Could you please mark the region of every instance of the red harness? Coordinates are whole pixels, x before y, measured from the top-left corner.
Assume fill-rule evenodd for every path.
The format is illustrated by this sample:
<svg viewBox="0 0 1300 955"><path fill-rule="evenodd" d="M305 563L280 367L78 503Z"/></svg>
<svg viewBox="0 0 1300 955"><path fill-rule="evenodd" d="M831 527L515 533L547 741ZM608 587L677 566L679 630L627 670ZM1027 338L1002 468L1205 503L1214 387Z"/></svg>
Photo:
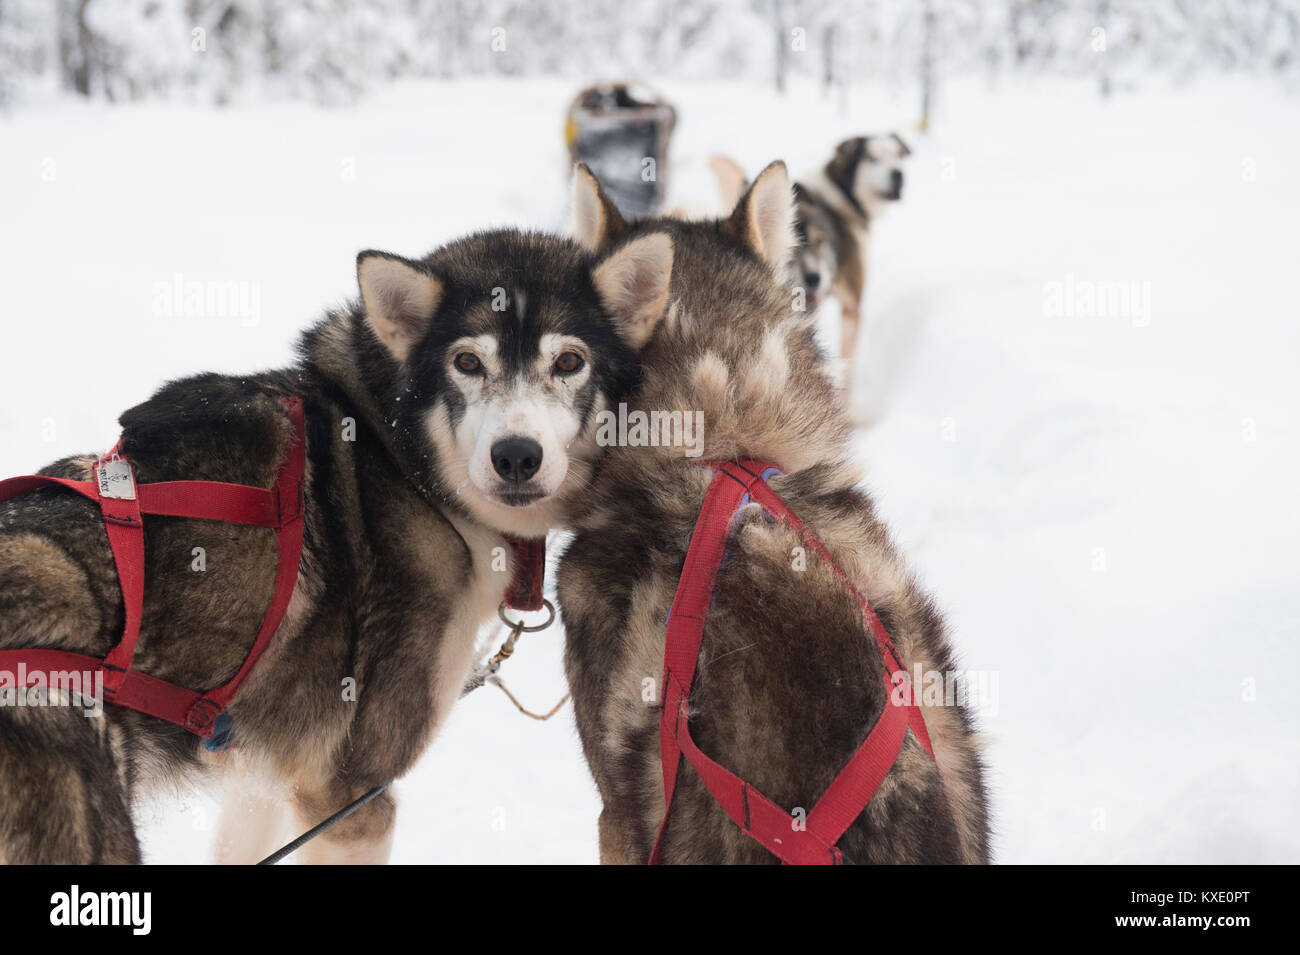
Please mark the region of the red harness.
<svg viewBox="0 0 1300 955"><path fill-rule="evenodd" d="M36 475L0 480L0 502L47 485L65 487L100 505L123 596L126 623L122 638L104 659L66 651L37 648L0 650L0 669L18 673L20 686L55 686L50 671L86 671L102 674L105 701L166 720L208 740L210 749L228 744L233 728L225 708L271 641L287 608L296 581L302 548L305 456L303 409L299 397L284 398L295 434L272 489L210 481L177 481L136 484L130 462L120 454L120 444L95 464L94 480L82 481ZM278 551L274 593L254 643L237 673L225 684L202 692L183 688L131 668L141 625L145 572L143 519L146 514L212 520L274 528Z"/></svg>
<svg viewBox="0 0 1300 955"><path fill-rule="evenodd" d="M825 547L765 482L770 472L780 473L774 466L751 460L707 464L715 472L696 523L667 624L660 739L666 803L664 818L649 861L653 865L662 863L662 842L671 808L681 756L685 757L718 803L744 832L788 864L842 864L846 861L835 843L869 803L895 761L909 727L932 758L933 752L921 711L914 698L904 663L874 610ZM794 817L702 752L689 733L689 699L710 603L738 510L751 499L769 514L786 522L801 536L804 546L824 559L856 600L882 654L886 671L887 703L876 725L807 815L802 828L796 827ZM905 689L904 704L895 701L898 689Z"/></svg>

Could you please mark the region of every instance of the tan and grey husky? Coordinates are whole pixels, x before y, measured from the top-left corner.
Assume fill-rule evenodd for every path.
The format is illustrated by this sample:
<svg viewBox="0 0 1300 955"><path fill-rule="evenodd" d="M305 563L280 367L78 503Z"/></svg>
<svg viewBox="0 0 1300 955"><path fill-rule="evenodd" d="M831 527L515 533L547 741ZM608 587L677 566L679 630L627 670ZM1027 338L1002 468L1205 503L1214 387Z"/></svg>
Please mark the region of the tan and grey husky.
<svg viewBox="0 0 1300 955"><path fill-rule="evenodd" d="M629 247L655 233L670 236L675 250L668 306L643 353L643 381L625 414L703 415L703 449L698 459L670 439L611 448L567 517L576 534L561 563L557 584L567 636L565 659L581 741L604 805L598 825L602 862L645 863L665 815L657 686L664 668L665 624L711 474L700 462L750 458L773 462L784 472L769 485L820 539L885 624L909 671L953 673L955 662L941 615L913 578L878 517L850 458L850 427L806 313L796 312L780 276L792 249L792 195L784 166L776 162L759 176L726 219L697 223L662 218L627 225L592 177L580 170L575 187L575 236L599 255ZM690 705L690 733L704 752L774 802L792 810L814 804L888 705L883 663L857 604L827 562L802 549L799 535L752 504L740 510L709 610ZM984 774L968 710L922 702L934 760L910 730L882 786L838 842L844 856L856 863L975 863L989 860L989 831ZM681 765L661 850L665 863L763 863L777 859L732 822L689 765Z"/></svg>
<svg viewBox="0 0 1300 955"><path fill-rule="evenodd" d="M281 397L300 396L306 419L305 537L295 588L277 633L230 704L235 749L212 758L185 729L125 708L16 705L15 676L0 676L0 770L0 861L12 863L127 863L141 860L130 806L141 789L232 758L290 790L300 828L313 825L360 795L405 773L424 751L465 684L479 626L494 613L512 576L503 534L535 539L555 522L560 493L585 484L596 449L594 420L637 376L636 351L666 295L672 246L658 235L596 257L568 240L501 230L453 242L419 262L370 251L358 257L360 300L306 332L294 367L247 377L208 375L173 382L122 416L123 448L141 482L204 480L270 486L293 434ZM277 558L271 529L200 520L149 516L144 520L146 583L136 667L147 674L199 691L225 683L246 657L271 596ZM123 602L102 518L96 505L61 488L34 491L0 504L0 649L43 647L102 657L123 635ZM384 861L390 847L396 804L387 792L302 849L302 861ZM236 798L220 843L225 861L254 861L274 846L277 827ZM67 457L44 472L86 480L95 457Z"/></svg>

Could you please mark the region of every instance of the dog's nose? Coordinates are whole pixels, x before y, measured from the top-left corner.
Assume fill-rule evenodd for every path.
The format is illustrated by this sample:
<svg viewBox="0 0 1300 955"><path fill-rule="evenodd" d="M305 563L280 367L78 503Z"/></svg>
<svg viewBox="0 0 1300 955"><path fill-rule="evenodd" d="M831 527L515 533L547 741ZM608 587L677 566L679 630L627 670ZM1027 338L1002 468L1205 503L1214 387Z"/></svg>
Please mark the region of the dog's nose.
<svg viewBox="0 0 1300 955"><path fill-rule="evenodd" d="M816 291L820 285L821 275L817 272L805 272L803 276L803 283L807 291L811 293Z"/></svg>
<svg viewBox="0 0 1300 955"><path fill-rule="evenodd" d="M507 481L518 482L526 481L535 475L541 466L543 451L539 443L529 438L517 437L508 437L494 443L491 449L491 458L494 469L501 478Z"/></svg>
<svg viewBox="0 0 1300 955"><path fill-rule="evenodd" d="M896 193L900 193L903 185L903 173L899 170L891 170L891 190Z"/></svg>

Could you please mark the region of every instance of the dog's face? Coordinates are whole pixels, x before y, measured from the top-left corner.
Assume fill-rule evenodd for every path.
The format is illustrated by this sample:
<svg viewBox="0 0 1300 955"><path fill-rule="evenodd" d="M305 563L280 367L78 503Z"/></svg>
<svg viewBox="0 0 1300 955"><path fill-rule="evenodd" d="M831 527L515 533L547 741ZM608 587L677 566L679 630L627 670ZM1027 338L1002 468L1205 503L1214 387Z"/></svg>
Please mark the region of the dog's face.
<svg viewBox="0 0 1300 955"><path fill-rule="evenodd" d="M815 308L825 297L838 269L839 253L832 213L797 185L795 189L795 212L794 223L797 245L787 270L789 282L805 290L808 307Z"/></svg>
<svg viewBox="0 0 1300 955"><path fill-rule="evenodd" d="M671 241L664 235L649 236L598 260L565 239L506 231L482 234L450 244L419 263L382 253L362 253L357 266L367 319L400 367L401 393L394 396L397 420L412 432L407 445L437 468L436 484L486 524L509 533L537 537L553 524L556 499L566 485L584 482L596 453L593 422L598 412L636 383L636 351L663 310L671 267Z"/></svg>
<svg viewBox="0 0 1300 955"><path fill-rule="evenodd" d="M865 209L901 199L903 190L903 162L911 151L896 133L852 138L840 143L828 168L829 175Z"/></svg>

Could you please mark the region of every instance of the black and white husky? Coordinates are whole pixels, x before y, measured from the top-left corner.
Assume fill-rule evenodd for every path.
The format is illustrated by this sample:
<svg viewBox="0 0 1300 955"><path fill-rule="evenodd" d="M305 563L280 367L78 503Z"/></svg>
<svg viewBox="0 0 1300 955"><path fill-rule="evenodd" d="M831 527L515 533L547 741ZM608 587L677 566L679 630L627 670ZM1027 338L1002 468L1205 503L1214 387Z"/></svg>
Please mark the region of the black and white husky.
<svg viewBox="0 0 1300 955"><path fill-rule="evenodd" d="M203 480L269 486L293 436L281 398L302 398L306 440L303 551L290 603L273 640L230 703L235 748L213 757L181 727L110 704L91 716L69 707L0 707L0 863L138 862L141 857L130 808L139 790L193 770L223 769L233 778L218 844L222 861L255 861L279 841L278 804L249 796L251 777L270 777L305 829L368 791L406 773L429 744L467 680L479 627L496 611L513 573L506 537L539 538L555 522L561 492L584 484L596 454L598 413L636 382L638 349L664 306L673 253L668 238L656 235L596 256L566 239L498 230L455 241L417 261L374 251L358 256L360 299L307 331L292 367L250 376L205 375L173 382L122 416L123 448L140 481ZM141 671L199 691L222 684L248 653L267 605L277 559L270 529L191 519L145 517L145 612L136 657ZM0 504L0 649L42 647L103 657L122 635L122 600L101 516L94 504L61 489L45 489ZM390 848L396 805L386 792L299 851L302 862L383 862ZM86 480L97 456L65 457L46 472ZM205 571L195 573L189 555L200 546L207 554Z"/></svg>

